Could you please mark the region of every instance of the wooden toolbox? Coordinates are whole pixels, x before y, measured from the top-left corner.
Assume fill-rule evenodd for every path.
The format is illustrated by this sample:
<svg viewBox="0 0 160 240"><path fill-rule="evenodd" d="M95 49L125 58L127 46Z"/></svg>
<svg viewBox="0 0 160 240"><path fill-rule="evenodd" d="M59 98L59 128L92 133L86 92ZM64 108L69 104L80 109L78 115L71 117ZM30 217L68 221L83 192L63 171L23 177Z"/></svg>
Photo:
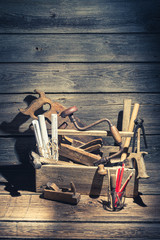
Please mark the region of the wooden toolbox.
<svg viewBox="0 0 160 240"><path fill-rule="evenodd" d="M66 186L66 188L70 186L70 182L74 182L77 192L81 193L82 194L86 194L92 196L107 195L108 191L108 171L110 171L110 174L115 173L117 168L118 167L113 167L107 168L107 175L103 176L98 174L97 171L97 167L83 166L77 166L55 165L42 165L41 169L36 169L36 191L38 192L42 192L46 186L46 183L50 182L54 182L58 186L61 188ZM133 172L133 176L126 189L126 197L132 197L137 195L137 188L136 173L135 169L131 169L125 168L124 173L124 175L123 179L127 179L131 172Z"/></svg>
<svg viewBox="0 0 160 240"><path fill-rule="evenodd" d="M108 178L108 174L116 173L118 166L110 167L106 167L107 173L105 176L98 174L97 166L84 166L79 164L69 163L71 162L66 163L62 161L58 161L57 163L40 165L42 167L35 169L36 175L36 192L43 192L44 188L45 188L47 183L50 182L54 183L60 188L65 187L69 187L71 182L74 182L77 191L81 194L86 194L92 196L107 195L108 193L109 182ZM127 186L125 195L128 197L134 197L138 195L138 189L137 168L129 168L125 167L124 172L122 183L126 180L131 173L133 173L133 175ZM122 130L120 133L123 143L128 138L133 137L133 131L128 130L130 121L131 100L124 100L123 117L123 125ZM107 131L83 131L83 132L75 130L63 129L59 129L58 132L59 135L88 135L105 137L108 135ZM140 134L139 139L140 141Z"/></svg>

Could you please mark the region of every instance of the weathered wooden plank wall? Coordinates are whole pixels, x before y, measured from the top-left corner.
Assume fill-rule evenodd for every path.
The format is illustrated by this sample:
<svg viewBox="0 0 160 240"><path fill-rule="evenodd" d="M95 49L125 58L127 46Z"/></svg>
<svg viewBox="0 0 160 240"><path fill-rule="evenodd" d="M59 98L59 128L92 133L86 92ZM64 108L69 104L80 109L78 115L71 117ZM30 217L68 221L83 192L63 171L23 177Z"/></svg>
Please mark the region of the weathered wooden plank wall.
<svg viewBox="0 0 160 240"><path fill-rule="evenodd" d="M30 119L19 114L18 108L26 106L34 98L33 90L37 88L46 92L50 98L63 104L68 107L76 104L79 109L77 115L85 122L90 123L102 117L107 117L117 124L118 114L123 108L123 99L131 98L133 103L140 102L140 117L144 118L150 154L146 158L147 169L151 178L140 183L140 190L147 194L159 194L159 178L160 143L160 126L159 122L160 116L160 33L160 1L156 0L151 1L141 0L126 1L122 0L72 0L45 0L25 0L21 1L1 0L0 7L0 105L1 112L0 117L0 155L1 175L0 182L4 182L4 177L11 176L11 172L18 171L20 162L27 163L28 155L34 144L34 138L28 130ZM28 170L24 170L19 176L19 178ZM8 169L5 165L11 165ZM25 189L26 186L19 186Z"/></svg>

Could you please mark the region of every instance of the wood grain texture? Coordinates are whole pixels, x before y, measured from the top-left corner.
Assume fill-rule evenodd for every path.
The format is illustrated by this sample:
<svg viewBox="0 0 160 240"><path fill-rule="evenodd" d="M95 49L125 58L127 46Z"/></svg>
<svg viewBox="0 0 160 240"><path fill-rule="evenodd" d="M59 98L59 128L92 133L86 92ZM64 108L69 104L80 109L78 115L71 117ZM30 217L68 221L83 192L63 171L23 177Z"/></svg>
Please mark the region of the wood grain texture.
<svg viewBox="0 0 160 240"><path fill-rule="evenodd" d="M160 34L147 34L147 38L145 34L118 34L114 35L110 34L109 35L105 34L70 34L61 34L63 35L54 34L38 35L34 34L28 35L29 34L23 35L5 34L1 35L0 44L0 50L1 54L0 58L0 62L46 62L160 62L160 48L159 44L160 40Z"/></svg>
<svg viewBox="0 0 160 240"><path fill-rule="evenodd" d="M99 175L97 171L97 167L85 166L60 166L58 166L46 165L41 167L41 169L37 169L36 172L36 191L38 192L42 192L45 187L47 182L51 182L56 183L57 186L62 187L68 187L70 186L70 182L74 182L75 185L78 193L93 196L107 195L108 183L108 169L111 175L113 172L115 175L117 168L111 168L107 169L107 175L105 176ZM134 191L135 174L135 170L133 169L125 169L124 174L123 180L122 181L122 185L131 173L133 173L133 176L127 186L126 191L126 196L129 197L137 196L137 192Z"/></svg>
<svg viewBox="0 0 160 240"><path fill-rule="evenodd" d="M28 194L24 196L22 191L22 195L16 198L12 197L8 195L4 195L0 194L0 199L1 203L0 210L0 221L9 221L14 218L17 223L17 221L21 222L25 221L29 223L40 222L52 222L56 221L69 222L86 222L95 223L93 222L108 223L112 222L123 223L129 222L136 223L148 223L154 221L155 223L159 223L159 219L158 215L160 210L159 204L158 206L157 203L160 199L160 195L143 195L135 199L131 198L125 198L126 207L121 211L116 213L112 213L104 209L107 198L106 196L101 196L97 198L92 198L86 195L81 195L81 198L79 204L75 206L54 201L51 201L41 198L39 194L37 195L32 195ZM132 208L135 211L131 211Z"/></svg>
<svg viewBox="0 0 160 240"><path fill-rule="evenodd" d="M135 93L139 92L144 93L160 93L160 83L159 79L160 75L160 64L158 63L113 63L112 64L108 63L69 63L66 64L62 63L53 63L47 64L41 63L31 64L21 63L17 64L12 63L11 64L0 63L0 81L1 85L0 89L0 93L16 93L33 92L34 89L38 88L47 93L85 93L111 93L115 92L122 93ZM143 101L147 101L148 98L144 98ZM148 99L152 102L152 97Z"/></svg>
<svg viewBox="0 0 160 240"><path fill-rule="evenodd" d="M160 239L159 211L160 189L159 185L160 179L159 173L160 169L159 159L160 153L160 66L160 0L132 0L128 1L120 0L53 0L25 0L21 1L13 0L0 0L0 126L0 239L121 239ZM123 104L124 97L132 99L132 107L135 102L140 103L140 112L139 117L143 118L147 135L148 149L149 154L144 157L149 179L139 179L139 197L135 199L126 199L126 206L122 211L115 213L108 212L103 208L106 198L92 198L82 195L80 203L76 206L72 206L42 199L35 192L35 171L30 163L29 157L31 150L35 151L35 138L28 128L32 120L19 113L18 108L25 108L36 96L32 91L37 88L45 92L53 101L57 101L67 107L77 105L78 111L75 115L88 124L106 116L115 124L121 127ZM110 148L108 145L113 145L113 138L104 138L105 147L103 146L104 155L108 153ZM57 175L59 183L63 183L61 175ZM41 111L36 114L47 110L49 106L45 106ZM141 140L141 149L146 150ZM107 126L100 126L101 131ZM85 178L83 171L81 177ZM116 152L117 147L113 146Z"/></svg>
<svg viewBox="0 0 160 240"><path fill-rule="evenodd" d="M9 236L12 240L12 237L24 239L29 238L37 239L40 238L65 239L113 239L118 240L120 235L122 239L126 239L131 237L137 239L159 239L160 235L159 227L159 223L150 224L146 223L137 223L133 224L127 223L124 224L120 223L107 223L109 224L96 222L94 223L71 223L71 224L60 222L61 223L54 222L50 223L46 222L35 223L19 222L2 222L1 225L2 233L2 237Z"/></svg>
<svg viewBox="0 0 160 240"><path fill-rule="evenodd" d="M0 138L0 151L1 159L0 163L1 167L0 172L0 181L2 185L1 191L2 189L3 191L7 181L8 182L11 183L17 187L17 189L25 190L29 189L35 192L35 177L34 170L28 166L30 160L29 157L31 150L35 150L35 142L34 137L24 138L14 137L16 138ZM140 179L139 184L139 191L145 194L160 194L159 184L160 180L159 174L160 166L159 161L160 151L160 147L159 145L160 139L159 135L155 136L147 136L148 148L149 149L145 149L143 145L143 140L142 143L141 150L148 150L149 154L145 156L145 160L147 172L150 177L149 179ZM113 140L110 137L104 144L109 145L113 144ZM103 147L104 155L108 154L108 147ZM29 182L25 180L30 179ZM6 152L4 149L6 146Z"/></svg>
<svg viewBox="0 0 160 240"><path fill-rule="evenodd" d="M86 136L84 135L89 136L99 136L104 137L111 136L111 132L106 130L107 131L103 130L88 130L84 131L65 129L59 129L58 132L58 134L63 136L64 135L71 136L69 135L76 136L81 136L83 135ZM133 137L133 132L127 132L119 131L120 136L129 137Z"/></svg>
<svg viewBox="0 0 160 240"><path fill-rule="evenodd" d="M147 134L160 134L159 118L160 120L160 109L159 105L160 99L160 94L124 94L119 94L46 94L52 101L56 101L65 106L66 107L70 107L76 104L78 110L75 114L75 116L79 117L84 124L89 124L98 120L102 118L109 118L113 124L119 125L121 131L120 122L120 116L122 116L123 106L123 100L126 98L132 98L132 104L137 102L140 103L139 116L144 119L144 123L145 129ZM26 108L37 95L33 94L9 94L9 98L7 94L0 94L0 107L1 111L0 120L0 135L7 135L16 134L21 135L31 134L31 131L28 131L29 126L31 123L31 118L22 114L17 110L20 108ZM106 130L106 124L100 124L100 125L91 130ZM108 125L107 128L108 131Z"/></svg>
<svg viewBox="0 0 160 240"><path fill-rule="evenodd" d="M73 1L65 0L56 1L46 0L45 3L41 0L37 0L33 3L31 0L19 1L21 2L7 0L7 1L1 0L0 23L0 33L29 33L76 33L78 32L83 33L94 32L98 33L131 32L159 32L160 23L159 18L160 5L158 0L148 1L141 0L129 1L109 1L102 0L98 1L94 0L84 0L80 1L76 0ZM141 11L142 7L144 11Z"/></svg>
<svg viewBox="0 0 160 240"><path fill-rule="evenodd" d="M106 197L102 197L95 199L82 195L78 205L74 206L53 201L49 201L41 198L37 195L22 195L17 198L0 194L0 199L1 203L0 210L0 228L1 238L38 238L69 239L109 239L107 238L119 239L119 235L121 235L121 239L125 239L131 236L137 239L158 239L160 235L159 226L159 205L156 204L159 202L160 195L150 196L151 195L142 196L137 199L126 199L126 205L123 210L115 214L104 210L103 205L106 201Z"/></svg>
<svg viewBox="0 0 160 240"><path fill-rule="evenodd" d="M122 131L128 131L129 127L130 118L131 114L131 101L132 103L131 99L124 99L123 113L122 126ZM124 136L122 139L122 144L124 144L126 139Z"/></svg>

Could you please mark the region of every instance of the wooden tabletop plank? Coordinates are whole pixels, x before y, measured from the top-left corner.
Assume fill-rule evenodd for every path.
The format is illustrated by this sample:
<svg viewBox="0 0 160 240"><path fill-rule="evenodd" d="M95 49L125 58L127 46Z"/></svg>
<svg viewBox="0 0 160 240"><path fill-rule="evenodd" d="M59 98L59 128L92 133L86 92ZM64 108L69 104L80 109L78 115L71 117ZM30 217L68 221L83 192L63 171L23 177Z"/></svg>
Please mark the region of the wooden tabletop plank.
<svg viewBox="0 0 160 240"><path fill-rule="evenodd" d="M58 62L56 63L65 62L94 62L138 62L155 62L155 63L160 61L160 48L159 44L160 40L160 34L147 34L147 38L145 34L118 34L114 35L110 34L64 34L61 35L55 34L38 35L34 34L29 35L27 34L23 35L5 34L1 35L0 44L0 53L1 51L0 60L1 63L14 62L16 63L21 62L39 62L37 63L46 62ZM149 49L149 53L148 55L147 49Z"/></svg>
<svg viewBox="0 0 160 240"><path fill-rule="evenodd" d="M32 223L24 222L1 222L1 238L6 239L27 239L25 238L38 239L44 238L51 239L49 238L56 239L114 239L116 240L121 239L160 239L160 234L159 223L154 223L150 224L146 223L124 223L126 224L118 223L96 223L98 222L92 223L74 223L54 222L50 223L46 222L41 222L43 223L37 222Z"/></svg>
<svg viewBox="0 0 160 240"><path fill-rule="evenodd" d="M17 198L6 195L5 196L0 194L0 198L1 204L0 208L1 212L0 221L0 231L1 237L14 238L40 238L71 239L106 239L110 238L117 239L125 239L130 237L148 239L157 239L160 237L159 220L160 208L158 203L160 199L160 195L150 195L142 196L138 199L126 199L126 205L124 209L115 213L106 211L103 207L102 200L105 202L106 198L101 197L97 199L93 199L83 195L78 205L75 206L47 200L38 197L40 195L23 195Z"/></svg>
<svg viewBox="0 0 160 240"><path fill-rule="evenodd" d="M115 212L110 212L105 209L105 204L108 198L101 196L98 198L91 198L86 195L81 195L81 199L78 205L72 205L44 199L37 195L22 195L18 197L12 197L8 195L4 195L0 194L0 199L1 203L0 210L0 222L4 221L8 222L12 221L27 222L46 222L44 221L53 222L88 222L95 223L93 222L106 223L115 222L119 223L128 222L137 223L146 222L144 223L151 222L158 223L160 214L160 207L158 203L160 199L160 195L143 195L136 198L126 198L126 206L121 211L114 213Z"/></svg>
<svg viewBox="0 0 160 240"><path fill-rule="evenodd" d="M21 93L28 92L33 93L34 89L39 89L48 93L61 93L60 97L61 101L66 98L63 93L95 93L109 93L111 94L102 96L102 99L107 98L109 104L112 97L111 93L121 93L122 99L118 98L119 102L123 103L123 93L130 94L129 99L132 98L132 102L135 102L134 98L138 98L143 103L147 101L150 103L153 102L150 93L154 93L159 92L160 84L159 78L160 72L159 63L119 63L68 63L42 63L38 64L28 63L18 63L20 64L12 63L2 63L0 69L1 93ZM148 97L146 98L141 94L137 95L136 92L144 93L148 93ZM116 96L111 100L113 105L116 101ZM55 98L53 94L51 98ZM11 94L10 97L14 98ZM136 94L131 94L131 92Z"/></svg>
<svg viewBox="0 0 160 240"><path fill-rule="evenodd" d="M0 32L7 32L11 33L18 32L24 33L28 32L49 33L88 32L102 32L106 33L119 32L159 32L160 23L158 18L159 16L160 6L158 0L147 1L141 0L129 1L127 2L123 0L119 1L108 1L102 0L98 1L92 0L86 0L80 1L74 0L74 2L61 0L57 1L46 0L45 3L41 0L37 0L33 3L31 0L19 1L21 2L1 0L1 6L0 17L1 21ZM141 11L142 7L144 11Z"/></svg>
<svg viewBox="0 0 160 240"><path fill-rule="evenodd" d="M112 94L111 96L107 94L71 94L63 95L45 94L54 102L55 100L66 107L70 107L76 104L78 110L75 114L75 116L79 117L86 125L94 122L102 118L109 118L113 124L117 125L118 119L120 121L120 117L122 117L123 105L123 99L129 97L133 94L128 95L122 94L120 98L118 94ZM11 94L10 96L1 94L0 97L0 107L1 111L0 120L0 135L10 135L14 134L23 135L29 134L32 132L27 131L32 119L28 116L21 114L18 109L21 108L26 108L37 95L31 94ZM144 123L145 129L147 134L160 134L159 118L160 119L160 110L159 106L160 96L159 94L152 95L152 94L147 95L147 101L146 97L141 94L136 94L133 98L133 103L140 102L139 117L144 119ZM106 125L108 131L108 126L104 123L102 123L92 130L106 130ZM120 102L117 101L120 100Z"/></svg>

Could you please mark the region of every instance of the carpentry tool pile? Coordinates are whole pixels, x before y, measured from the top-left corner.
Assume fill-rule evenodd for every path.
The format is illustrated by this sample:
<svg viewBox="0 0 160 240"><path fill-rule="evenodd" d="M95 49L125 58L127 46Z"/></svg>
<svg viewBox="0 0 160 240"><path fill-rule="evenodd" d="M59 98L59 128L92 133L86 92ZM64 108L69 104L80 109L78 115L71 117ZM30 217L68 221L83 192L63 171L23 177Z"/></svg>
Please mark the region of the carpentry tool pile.
<svg viewBox="0 0 160 240"><path fill-rule="evenodd" d="M113 125L109 119L105 118L97 121L87 126L83 126L78 118L73 115L78 110L76 106L71 107L67 109L57 102L53 102L45 96L45 93L37 90L34 92L39 94L39 98L35 99L26 109L20 109L21 112L26 115L30 115L33 120L31 128L34 130L37 148L38 153L32 152L31 151L32 163L37 170L44 164L57 165L69 165L71 161L75 164L79 164L98 167L98 174L104 176L107 174L107 167L116 167L116 174L108 174L109 189L108 190L110 199L108 209L115 211L115 210L122 209L124 205L123 199L125 194L125 190L133 174L130 174L122 186L123 174L125 167L134 168L133 159L135 160L138 173L138 178L148 178L146 171L144 160L144 156L147 152L140 152L140 130L142 129L146 148L147 146L143 124L143 119L139 122L137 118L139 108L139 104L135 102L128 128L128 134L123 143L122 140L121 135L117 128ZM55 183L46 183L46 189L44 189L44 198L76 204L80 201L80 194L76 193L75 183L71 182L71 188L64 188L60 189ZM109 131L102 131L106 136L110 133L119 149L116 153L104 157L101 148L103 144L102 138L92 137L96 135L94 131L89 131L87 130L103 122L106 122L109 128ZM50 109L44 113L37 116L34 114L38 109L42 108L44 104L50 104ZM132 152L129 150L131 139L130 135L134 130ZM137 136L137 148L135 151L135 140ZM73 135L75 134L79 136L75 138ZM65 136L67 135L71 135L71 137ZM88 140L88 136L89 134L89 142Z"/></svg>

